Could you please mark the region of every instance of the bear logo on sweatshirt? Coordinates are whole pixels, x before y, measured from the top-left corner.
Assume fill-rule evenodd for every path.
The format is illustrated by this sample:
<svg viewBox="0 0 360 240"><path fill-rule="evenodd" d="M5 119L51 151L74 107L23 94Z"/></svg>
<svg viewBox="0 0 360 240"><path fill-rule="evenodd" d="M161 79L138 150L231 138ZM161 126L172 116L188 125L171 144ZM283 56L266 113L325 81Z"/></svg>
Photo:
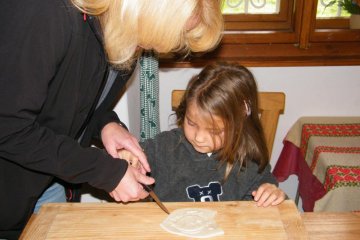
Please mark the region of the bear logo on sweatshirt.
<svg viewBox="0 0 360 240"><path fill-rule="evenodd" d="M220 201L220 195L222 195L222 188L220 183L218 182L211 182L206 186L193 185L186 188L187 194L190 200L191 199L192 199L196 202L205 202Z"/></svg>

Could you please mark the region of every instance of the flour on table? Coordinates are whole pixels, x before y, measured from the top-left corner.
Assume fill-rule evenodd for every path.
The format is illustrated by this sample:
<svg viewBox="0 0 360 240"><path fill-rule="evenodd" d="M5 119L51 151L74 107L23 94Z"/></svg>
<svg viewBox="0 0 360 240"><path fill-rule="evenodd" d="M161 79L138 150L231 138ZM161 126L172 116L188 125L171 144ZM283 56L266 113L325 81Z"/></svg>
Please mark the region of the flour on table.
<svg viewBox="0 0 360 240"><path fill-rule="evenodd" d="M160 225L163 229L171 233L195 238L205 238L223 235L224 231L217 226L215 219L217 212L212 210L197 208L181 208L183 209L178 209L172 212Z"/></svg>

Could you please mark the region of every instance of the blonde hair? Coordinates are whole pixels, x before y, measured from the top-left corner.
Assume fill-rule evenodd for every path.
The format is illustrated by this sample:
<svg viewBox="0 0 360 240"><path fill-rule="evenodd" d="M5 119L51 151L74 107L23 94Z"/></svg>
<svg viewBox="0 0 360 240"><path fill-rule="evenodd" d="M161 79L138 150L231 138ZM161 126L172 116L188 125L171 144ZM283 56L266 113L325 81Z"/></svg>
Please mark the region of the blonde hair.
<svg viewBox="0 0 360 240"><path fill-rule="evenodd" d="M84 13L98 17L102 28L105 48L109 62L120 67L129 66L134 60L140 52L138 46L147 49L153 49L159 53L163 53L183 51L187 54L189 51L198 52L203 52L211 50L216 47L222 37L223 23L221 8L222 0L111 0L72 0L73 4ZM190 30L186 30L188 21L195 19L197 22L196 26Z"/></svg>

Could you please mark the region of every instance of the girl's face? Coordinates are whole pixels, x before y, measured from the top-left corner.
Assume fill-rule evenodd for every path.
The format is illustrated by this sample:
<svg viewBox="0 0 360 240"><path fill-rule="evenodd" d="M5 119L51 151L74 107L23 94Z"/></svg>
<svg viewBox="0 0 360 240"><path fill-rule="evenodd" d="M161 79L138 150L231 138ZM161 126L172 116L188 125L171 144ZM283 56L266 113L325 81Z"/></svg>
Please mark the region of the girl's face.
<svg viewBox="0 0 360 240"><path fill-rule="evenodd" d="M195 103L191 102L190 103L187 108L183 126L185 136L195 149L197 151L201 153L207 153L214 152L222 148L224 140L224 122L220 117L213 115L213 120L209 114L202 111L198 109Z"/></svg>

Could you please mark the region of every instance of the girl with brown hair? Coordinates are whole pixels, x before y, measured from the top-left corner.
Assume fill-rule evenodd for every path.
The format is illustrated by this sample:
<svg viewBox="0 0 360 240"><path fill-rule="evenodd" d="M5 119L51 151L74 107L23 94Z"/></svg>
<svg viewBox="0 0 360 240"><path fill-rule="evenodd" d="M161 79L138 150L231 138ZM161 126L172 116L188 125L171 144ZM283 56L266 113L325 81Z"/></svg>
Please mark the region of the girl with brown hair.
<svg viewBox="0 0 360 240"><path fill-rule="evenodd" d="M285 193L277 187L277 182L270 170L268 154L258 113L257 93L257 86L252 74L244 67L237 64L225 63L219 63L207 66L197 75L191 79L179 106L176 111L178 128L160 133L153 139L140 143L152 168L151 176L156 179L154 190L162 201L211 201L234 200L255 200L258 206L276 205L285 200ZM132 162L132 166L137 166L137 158L132 156L126 151L119 151L119 156Z"/></svg>

